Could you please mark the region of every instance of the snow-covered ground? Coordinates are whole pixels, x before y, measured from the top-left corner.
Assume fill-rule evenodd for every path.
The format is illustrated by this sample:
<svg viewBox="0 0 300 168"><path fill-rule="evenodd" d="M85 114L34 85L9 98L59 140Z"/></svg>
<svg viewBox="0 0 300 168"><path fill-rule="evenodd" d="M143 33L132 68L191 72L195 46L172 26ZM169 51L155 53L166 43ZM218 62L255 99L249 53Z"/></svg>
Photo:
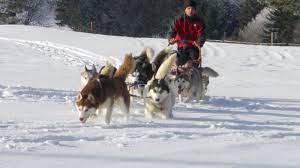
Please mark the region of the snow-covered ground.
<svg viewBox="0 0 300 168"><path fill-rule="evenodd" d="M146 46L153 47L157 52L167 46L166 39L135 38L98 35L36 27L17 26L0 26L0 158L0 168L21 167L136 167L285 167L299 167L300 163L300 52L300 47L276 47L240 45L217 43L206 43L204 50L204 65L212 67L220 73L221 77L211 80L208 95L203 103L195 104L177 103L174 109L174 120L163 120L157 119L149 123L143 117L143 104L141 100L134 101L131 108L131 116L128 122L124 122L119 110L115 109L112 125L106 126L101 117L84 124L80 124L77 113L74 107L74 99L79 87L79 76L84 64L97 64L98 69L108 59L116 65L121 64L124 54L130 52L137 54Z"/></svg>

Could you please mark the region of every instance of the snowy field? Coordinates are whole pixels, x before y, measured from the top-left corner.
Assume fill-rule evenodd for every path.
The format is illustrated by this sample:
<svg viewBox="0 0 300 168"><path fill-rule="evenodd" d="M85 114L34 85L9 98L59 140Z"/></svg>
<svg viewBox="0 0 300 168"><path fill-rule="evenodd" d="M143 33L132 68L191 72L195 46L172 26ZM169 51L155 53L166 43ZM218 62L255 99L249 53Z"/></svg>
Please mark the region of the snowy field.
<svg viewBox="0 0 300 168"><path fill-rule="evenodd" d="M300 167L300 47L279 47L257 46L216 43L206 43L204 50L204 65L214 68L221 76L211 81L205 101L199 104L176 103L174 110L174 120L163 120L157 119L149 123L143 118L143 105L141 100L135 100L132 104L129 122L124 122L120 111L116 109L112 119L112 125L105 125L101 117L84 124L80 123L74 105L75 96L79 87L80 72L85 64L91 65L96 64L98 68L108 60L119 66L125 54L131 52L137 56L145 46L153 47L156 53L168 45L165 39L136 38L98 35L26 26L0 26L0 167L4 168L77 167L158 167L168 168L185 167L285 167Z"/></svg>

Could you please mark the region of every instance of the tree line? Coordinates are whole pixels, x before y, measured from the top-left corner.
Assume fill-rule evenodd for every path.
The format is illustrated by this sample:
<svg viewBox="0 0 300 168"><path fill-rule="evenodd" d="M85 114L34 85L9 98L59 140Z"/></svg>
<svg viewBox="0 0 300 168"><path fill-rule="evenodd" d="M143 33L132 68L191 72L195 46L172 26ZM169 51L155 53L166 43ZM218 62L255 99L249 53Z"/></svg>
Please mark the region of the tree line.
<svg viewBox="0 0 300 168"><path fill-rule="evenodd" d="M7 23L20 24L31 24L39 17L40 13L38 9L45 6L55 6L57 24L64 26L65 25L76 31L113 35L117 35L139 37L166 37L169 28L175 18L183 14L183 0L177 0L105 0L0 0L0 23L7 24ZM235 39L239 39L239 32L245 28L263 9L268 8L270 12L268 19L264 26L264 33L261 41L269 42L271 32L276 32L276 42L293 42L294 37L293 33L299 20L300 0L204 0L194 0L198 3L197 14L206 22L206 29L207 37L211 39L221 39L226 38Z"/></svg>

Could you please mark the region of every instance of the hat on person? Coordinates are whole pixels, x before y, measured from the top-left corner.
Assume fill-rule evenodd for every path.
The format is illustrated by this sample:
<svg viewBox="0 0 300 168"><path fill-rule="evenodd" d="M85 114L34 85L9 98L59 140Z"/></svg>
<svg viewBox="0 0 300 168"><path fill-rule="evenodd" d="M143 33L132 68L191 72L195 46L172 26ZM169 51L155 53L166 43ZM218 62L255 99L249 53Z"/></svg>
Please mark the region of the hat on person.
<svg viewBox="0 0 300 168"><path fill-rule="evenodd" d="M197 5L195 1L193 0L184 0L184 9L186 9L186 8L191 6L192 7L195 9L196 9Z"/></svg>

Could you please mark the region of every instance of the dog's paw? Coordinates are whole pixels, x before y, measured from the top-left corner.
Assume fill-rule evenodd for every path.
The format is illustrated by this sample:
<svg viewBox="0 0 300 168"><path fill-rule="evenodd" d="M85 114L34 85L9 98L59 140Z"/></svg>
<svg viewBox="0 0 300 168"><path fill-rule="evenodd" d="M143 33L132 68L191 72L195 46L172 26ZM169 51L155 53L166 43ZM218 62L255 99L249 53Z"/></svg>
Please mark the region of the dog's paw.
<svg viewBox="0 0 300 168"><path fill-rule="evenodd" d="M152 120L153 118L153 114L150 112L145 112L145 118L148 120Z"/></svg>
<svg viewBox="0 0 300 168"><path fill-rule="evenodd" d="M96 114L91 114L89 117L89 118L94 120L95 119L96 119L98 115Z"/></svg>
<svg viewBox="0 0 300 168"><path fill-rule="evenodd" d="M130 115L126 114L123 119L125 123L126 121L126 124L129 120L129 116Z"/></svg>

